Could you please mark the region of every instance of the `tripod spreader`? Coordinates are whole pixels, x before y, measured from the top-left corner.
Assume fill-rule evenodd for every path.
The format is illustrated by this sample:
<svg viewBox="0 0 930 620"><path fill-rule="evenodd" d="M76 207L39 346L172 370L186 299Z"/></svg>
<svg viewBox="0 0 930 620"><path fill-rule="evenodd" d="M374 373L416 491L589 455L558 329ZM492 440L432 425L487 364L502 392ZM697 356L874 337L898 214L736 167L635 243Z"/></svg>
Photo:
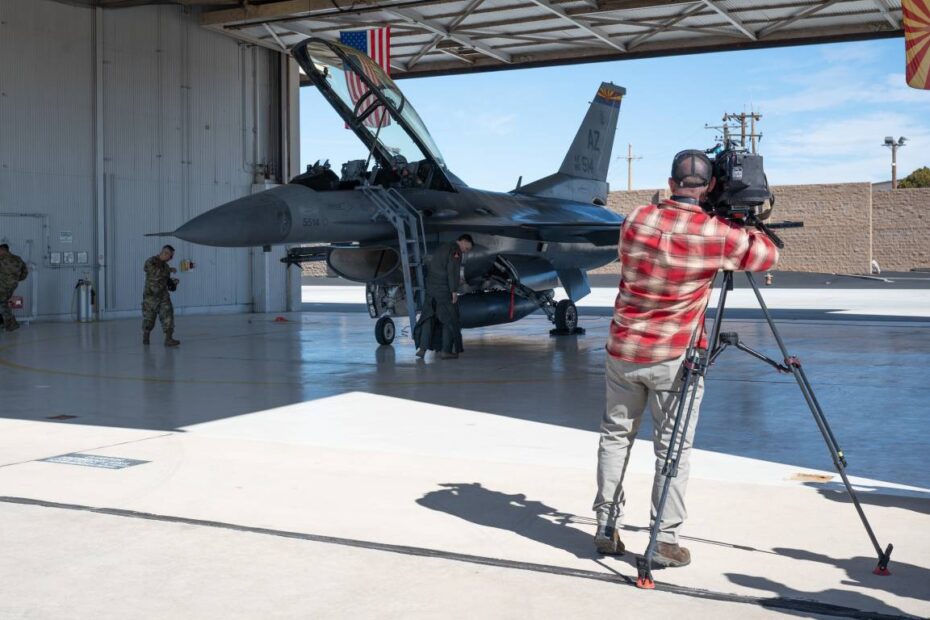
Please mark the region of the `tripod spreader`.
<svg viewBox="0 0 930 620"><path fill-rule="evenodd" d="M800 361L795 358L790 358L786 360L786 364L781 364L765 355L749 347L741 342L736 332L722 332L719 336L719 340L716 348L711 356L711 361L716 360L717 356L725 350L728 346L732 346L771 366L780 373L791 374L791 366L794 365L800 366Z"/></svg>

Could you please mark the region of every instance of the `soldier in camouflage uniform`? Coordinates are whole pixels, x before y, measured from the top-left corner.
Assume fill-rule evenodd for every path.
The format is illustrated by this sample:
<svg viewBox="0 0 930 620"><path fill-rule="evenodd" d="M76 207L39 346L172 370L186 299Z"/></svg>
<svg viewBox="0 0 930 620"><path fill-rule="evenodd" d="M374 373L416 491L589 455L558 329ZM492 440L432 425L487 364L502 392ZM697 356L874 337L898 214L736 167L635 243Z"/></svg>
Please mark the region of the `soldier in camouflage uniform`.
<svg viewBox="0 0 930 620"><path fill-rule="evenodd" d="M157 256L153 256L146 261L144 266L145 278L142 307L143 317L143 344L147 346L150 342L150 333L155 325L156 317L160 320L165 336L165 346L172 347L179 345L180 341L173 339L174 323L174 316L173 307L170 297L170 292L176 289L179 280L170 276L178 270L168 265L174 255L174 248L169 245L165 245Z"/></svg>
<svg viewBox="0 0 930 620"><path fill-rule="evenodd" d="M25 280L28 275L27 266L21 258L11 253L7 244L0 244L0 317L2 317L2 324L6 331L11 332L18 329L19 325L15 318L9 305L10 300L19 282Z"/></svg>

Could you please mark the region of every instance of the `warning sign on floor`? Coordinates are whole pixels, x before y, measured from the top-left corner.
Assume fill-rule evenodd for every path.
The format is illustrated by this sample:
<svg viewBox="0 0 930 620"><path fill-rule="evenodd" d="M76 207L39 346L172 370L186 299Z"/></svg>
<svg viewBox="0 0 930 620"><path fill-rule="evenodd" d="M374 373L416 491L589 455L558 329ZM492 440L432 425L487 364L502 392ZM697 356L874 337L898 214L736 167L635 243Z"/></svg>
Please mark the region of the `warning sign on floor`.
<svg viewBox="0 0 930 620"><path fill-rule="evenodd" d="M38 460L45 462L111 469L119 469L142 464L150 462L148 461L125 458L76 453L72 453Z"/></svg>

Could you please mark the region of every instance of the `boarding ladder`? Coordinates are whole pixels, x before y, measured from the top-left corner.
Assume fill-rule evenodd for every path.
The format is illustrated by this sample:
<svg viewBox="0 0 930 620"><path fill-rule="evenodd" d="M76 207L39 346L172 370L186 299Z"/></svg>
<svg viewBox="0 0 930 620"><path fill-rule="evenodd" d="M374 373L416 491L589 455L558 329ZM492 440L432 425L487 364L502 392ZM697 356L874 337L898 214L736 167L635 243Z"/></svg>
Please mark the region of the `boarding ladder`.
<svg viewBox="0 0 930 620"><path fill-rule="evenodd" d="M401 261L405 293L405 298L410 324L410 334L412 338L416 322L417 310L425 305L425 277L424 273L426 254L425 232L421 213L416 209L394 188L387 189L377 186L365 186L358 188L375 204L377 210L373 220L384 219L391 223L396 228L398 239L398 249Z"/></svg>

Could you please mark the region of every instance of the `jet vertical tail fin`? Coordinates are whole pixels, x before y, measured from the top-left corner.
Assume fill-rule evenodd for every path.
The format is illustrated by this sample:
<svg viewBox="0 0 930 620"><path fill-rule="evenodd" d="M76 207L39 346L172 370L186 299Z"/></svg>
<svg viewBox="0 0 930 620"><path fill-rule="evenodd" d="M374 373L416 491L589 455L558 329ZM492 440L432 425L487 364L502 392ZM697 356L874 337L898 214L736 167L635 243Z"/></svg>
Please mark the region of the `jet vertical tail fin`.
<svg viewBox="0 0 930 620"><path fill-rule="evenodd" d="M593 102L591 103L586 115L558 172L569 176L599 181L606 181L619 114L621 101L626 90L609 83L602 83Z"/></svg>
<svg viewBox="0 0 930 620"><path fill-rule="evenodd" d="M586 202L605 203L608 189L607 178L622 98L626 92L624 88L606 82L601 84L573 141L558 172L542 179L523 186L516 191L521 193L561 198Z"/></svg>

